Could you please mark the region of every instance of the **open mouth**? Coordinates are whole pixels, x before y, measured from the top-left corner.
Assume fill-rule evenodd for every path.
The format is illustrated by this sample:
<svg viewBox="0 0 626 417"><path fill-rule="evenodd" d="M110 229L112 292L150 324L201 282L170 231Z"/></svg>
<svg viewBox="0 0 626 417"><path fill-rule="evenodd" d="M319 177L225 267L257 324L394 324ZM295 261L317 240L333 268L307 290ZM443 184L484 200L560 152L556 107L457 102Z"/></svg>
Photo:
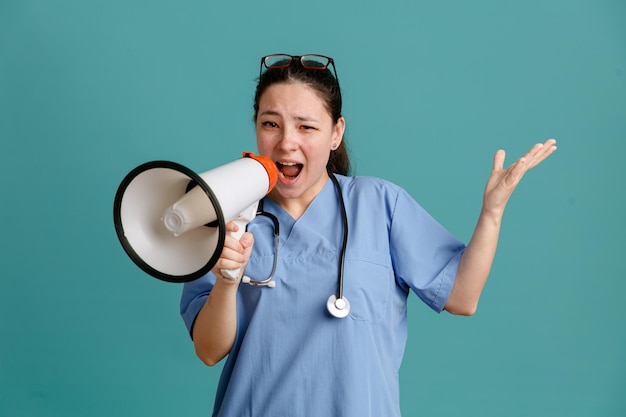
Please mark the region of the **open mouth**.
<svg viewBox="0 0 626 417"><path fill-rule="evenodd" d="M282 177L289 179L295 179L300 173L303 167L303 164L292 162L277 162L276 165Z"/></svg>

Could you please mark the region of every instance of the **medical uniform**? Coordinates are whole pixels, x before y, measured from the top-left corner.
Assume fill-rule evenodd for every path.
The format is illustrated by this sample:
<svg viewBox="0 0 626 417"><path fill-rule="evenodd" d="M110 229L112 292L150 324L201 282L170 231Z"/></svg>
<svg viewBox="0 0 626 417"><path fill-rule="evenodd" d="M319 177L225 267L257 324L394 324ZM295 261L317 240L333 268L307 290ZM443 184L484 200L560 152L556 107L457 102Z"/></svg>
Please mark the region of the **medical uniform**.
<svg viewBox="0 0 626 417"><path fill-rule="evenodd" d="M406 300L410 289L437 313L442 310L452 287L461 254L465 246L440 225L401 188L381 179L370 177L346 177L337 175L345 203L349 228L344 271L344 295L352 305L349 316L342 319L331 316L326 309L327 298L336 292L343 233L341 209L334 185L330 179L297 222L271 199L264 199L264 209L278 217L280 232L275 288L239 285L237 302L238 326L234 345L224 365L215 400L214 416L243 417L253 416L284 417L306 416L363 417L400 416L399 393L399 371L407 337ZM265 279L272 269L274 246L272 222L265 217L257 216L247 229L254 234L255 242L245 273L253 279ZM211 273L184 286L181 302L181 314L190 332L196 316L203 306L216 278Z"/></svg>

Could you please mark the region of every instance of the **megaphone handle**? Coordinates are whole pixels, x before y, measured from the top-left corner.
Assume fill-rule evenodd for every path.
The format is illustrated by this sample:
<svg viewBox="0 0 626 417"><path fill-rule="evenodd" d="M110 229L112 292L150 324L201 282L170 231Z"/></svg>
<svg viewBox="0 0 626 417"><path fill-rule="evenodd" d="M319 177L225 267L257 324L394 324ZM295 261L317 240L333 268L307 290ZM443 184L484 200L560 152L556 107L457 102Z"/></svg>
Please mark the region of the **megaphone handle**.
<svg viewBox="0 0 626 417"><path fill-rule="evenodd" d="M253 220L256 215L257 210L259 201L257 201L247 208L236 218L232 220L238 227L238 232L229 232L230 235L236 239L239 240L245 231L247 224ZM223 276L234 280L238 279L240 274L240 269L230 270L222 269L221 272Z"/></svg>

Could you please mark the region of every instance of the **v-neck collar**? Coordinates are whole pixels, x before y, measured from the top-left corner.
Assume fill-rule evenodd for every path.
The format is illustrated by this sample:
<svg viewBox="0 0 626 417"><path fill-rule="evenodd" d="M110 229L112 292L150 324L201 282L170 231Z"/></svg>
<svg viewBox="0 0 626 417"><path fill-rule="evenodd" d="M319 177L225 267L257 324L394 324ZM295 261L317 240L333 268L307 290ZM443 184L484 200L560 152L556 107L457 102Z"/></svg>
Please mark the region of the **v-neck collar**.
<svg viewBox="0 0 626 417"><path fill-rule="evenodd" d="M329 178L320 192L314 198L298 220L294 219L288 212L272 199L266 197L263 201L263 209L275 215L279 221L280 227L281 243L286 242L296 226L300 224L307 225L312 221L315 223L324 223L328 217L334 218L333 213L338 205L333 203L337 201L336 191L331 179Z"/></svg>

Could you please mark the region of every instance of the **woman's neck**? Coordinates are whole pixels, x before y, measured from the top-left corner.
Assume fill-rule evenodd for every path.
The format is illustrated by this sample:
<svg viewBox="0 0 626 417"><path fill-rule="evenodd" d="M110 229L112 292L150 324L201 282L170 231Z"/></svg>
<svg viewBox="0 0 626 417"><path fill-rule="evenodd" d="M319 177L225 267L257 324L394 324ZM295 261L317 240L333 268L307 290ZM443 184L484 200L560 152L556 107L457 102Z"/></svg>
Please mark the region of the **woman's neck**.
<svg viewBox="0 0 626 417"><path fill-rule="evenodd" d="M305 212L316 197L322 191L328 180L328 176L326 176L325 181L320 182L319 186L317 186L308 190L298 197L291 198L287 198L281 195L276 188L268 196L290 215L296 222Z"/></svg>

